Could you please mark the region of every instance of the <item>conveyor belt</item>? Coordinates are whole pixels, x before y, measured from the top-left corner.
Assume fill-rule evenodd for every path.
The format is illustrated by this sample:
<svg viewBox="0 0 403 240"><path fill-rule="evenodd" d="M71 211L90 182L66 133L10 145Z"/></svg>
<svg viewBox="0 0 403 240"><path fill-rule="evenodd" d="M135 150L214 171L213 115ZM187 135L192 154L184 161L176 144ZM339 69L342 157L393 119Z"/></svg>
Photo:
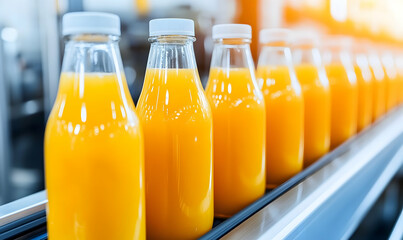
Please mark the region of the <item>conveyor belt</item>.
<svg viewBox="0 0 403 240"><path fill-rule="evenodd" d="M256 239L293 238L316 239L325 236L329 239L348 238L402 164L403 160L403 107L392 112L381 120L321 158L315 163L274 190L267 192L264 196L229 219L216 219L213 229L200 239ZM44 191L38 193L5 205L0 206L0 239L14 238L18 236L23 236L27 239L46 239L46 219L45 213L46 195Z"/></svg>

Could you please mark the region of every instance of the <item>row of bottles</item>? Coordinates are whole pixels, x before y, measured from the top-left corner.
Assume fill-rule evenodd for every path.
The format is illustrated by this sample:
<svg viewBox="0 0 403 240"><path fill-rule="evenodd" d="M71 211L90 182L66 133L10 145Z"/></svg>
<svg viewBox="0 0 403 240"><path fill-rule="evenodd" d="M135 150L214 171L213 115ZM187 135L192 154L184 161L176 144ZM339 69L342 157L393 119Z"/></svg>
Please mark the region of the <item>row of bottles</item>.
<svg viewBox="0 0 403 240"><path fill-rule="evenodd" d="M335 147L368 125L403 100L403 75L396 70L399 64L390 53L379 59L376 52L368 55L365 48L359 48L352 58L348 50L351 43L345 39L327 39L322 61L316 39L306 34L296 34L286 29L267 29L261 31L259 40L262 46L256 72L250 50L251 26L239 24L222 24L213 27L214 47L208 84L204 92L199 78L193 49L194 35L194 22L186 19L156 19L150 21L150 52L143 89L136 109L128 91L118 47L120 22L118 17L109 13L67 13L63 19L63 34L67 39L57 98L47 124L45 139L46 184L48 195L48 230L50 239L144 239L146 235L151 239L195 239L211 229L214 216L229 217L261 197L267 188L275 188ZM391 62L394 66L382 68Z"/></svg>

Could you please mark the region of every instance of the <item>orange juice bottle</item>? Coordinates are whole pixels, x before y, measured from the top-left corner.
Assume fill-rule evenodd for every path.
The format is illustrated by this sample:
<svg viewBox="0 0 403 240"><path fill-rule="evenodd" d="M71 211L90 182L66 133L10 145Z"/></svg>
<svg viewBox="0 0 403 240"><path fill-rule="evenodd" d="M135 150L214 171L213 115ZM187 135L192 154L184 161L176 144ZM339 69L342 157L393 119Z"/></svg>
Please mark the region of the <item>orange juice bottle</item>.
<svg viewBox="0 0 403 240"><path fill-rule="evenodd" d="M260 32L260 42L262 46L259 58L257 71L258 81L262 87L262 91L265 99L266 109L266 184L267 188L274 188L281 184L302 170L303 165L304 113L304 102L301 87L296 77L292 63L291 52L289 48L291 33L288 29L265 29Z"/></svg>
<svg viewBox="0 0 403 240"><path fill-rule="evenodd" d="M66 14L63 19L63 35L68 36L57 98L47 123L45 138L45 155L46 185L48 197L48 233L50 239L145 239L145 208L143 170L143 141L142 132L132 99L129 93L123 70L118 44L120 32L120 22L118 16L111 14L86 12Z"/></svg>
<svg viewBox="0 0 403 240"><path fill-rule="evenodd" d="M331 99L331 148L333 149L355 134L357 130L357 118L358 96L356 78L351 57L348 51L350 40L344 37L333 37L331 38L325 39L325 48L323 54L323 58L327 75L330 83Z"/></svg>
<svg viewBox="0 0 403 240"><path fill-rule="evenodd" d="M395 56L395 60L398 76L398 88L397 92L398 98L398 103L399 105L403 104L403 54L398 50L397 49Z"/></svg>
<svg viewBox="0 0 403 240"><path fill-rule="evenodd" d="M206 90L206 95L212 108L213 120L214 166L214 205L215 215L221 217L229 217L253 202L264 194L266 182L265 178L266 118L264 99L255 79L254 66L250 50L251 34L251 26L242 24L221 24L213 27L213 38L215 42L209 78Z"/></svg>
<svg viewBox="0 0 403 240"><path fill-rule="evenodd" d="M368 45L368 56L369 64L372 74L374 78L373 85L373 113L372 120L373 122L383 116L386 110L386 76L379 57L376 51L374 50L372 45Z"/></svg>
<svg viewBox="0 0 403 240"><path fill-rule="evenodd" d="M357 80L358 98L358 103L357 128L357 132L362 130L371 124L372 120L373 113L373 86L374 84L373 75L370 68L367 55L364 48L362 47L361 42L358 42L355 47L354 58L354 69L356 76Z"/></svg>
<svg viewBox="0 0 403 240"><path fill-rule="evenodd" d="M381 63L382 63L386 78L386 111L388 111L392 109L397 105L398 99L399 82L398 75L396 67L394 60L393 55L390 51L386 50L383 50L381 54Z"/></svg>
<svg viewBox="0 0 403 240"><path fill-rule="evenodd" d="M328 152L330 145L330 94L329 83L324 69L321 62L320 51L316 48L317 44L317 39L313 33L309 34L305 32L297 33L293 49L293 58L295 71L298 79L301 85L304 98L304 112L304 167L308 166L324 154Z"/></svg>
<svg viewBox="0 0 403 240"><path fill-rule="evenodd" d="M211 110L201 84L196 66L195 58L193 50L194 32L194 24L192 20L186 19L156 19L150 21L150 36L151 46L144 84L138 104L138 110L145 137L145 164L147 237L151 239L196 239L211 229L214 215L213 204L213 154L212 147L213 135Z"/></svg>

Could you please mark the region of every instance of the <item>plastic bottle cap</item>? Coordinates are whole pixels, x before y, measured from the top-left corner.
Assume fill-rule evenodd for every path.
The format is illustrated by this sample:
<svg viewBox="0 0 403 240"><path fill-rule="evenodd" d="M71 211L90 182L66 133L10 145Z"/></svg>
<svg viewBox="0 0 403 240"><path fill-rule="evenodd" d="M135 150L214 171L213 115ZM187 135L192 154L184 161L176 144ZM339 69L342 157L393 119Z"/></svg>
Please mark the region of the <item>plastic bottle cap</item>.
<svg viewBox="0 0 403 240"><path fill-rule="evenodd" d="M251 39L252 37L252 29L250 25L244 24L220 24L218 25L214 25L212 29L212 38L215 39L219 39L238 38L244 38Z"/></svg>
<svg viewBox="0 0 403 240"><path fill-rule="evenodd" d="M190 19L170 18L163 18L159 19L154 19L149 22L149 35L150 37L154 36L171 35L176 35L193 36L195 35L194 26L194 21Z"/></svg>
<svg viewBox="0 0 403 240"><path fill-rule="evenodd" d="M94 12L71 12L73 13L68 13L63 16L63 29L62 33L64 36L74 34L98 34L115 35L120 36L120 19L117 15L108 13Z"/></svg>
<svg viewBox="0 0 403 240"><path fill-rule="evenodd" d="M267 28L269 29L264 29L260 31L259 38L259 42L264 44L274 42L284 42L291 43L293 38L292 37L292 33L289 29L281 28Z"/></svg>

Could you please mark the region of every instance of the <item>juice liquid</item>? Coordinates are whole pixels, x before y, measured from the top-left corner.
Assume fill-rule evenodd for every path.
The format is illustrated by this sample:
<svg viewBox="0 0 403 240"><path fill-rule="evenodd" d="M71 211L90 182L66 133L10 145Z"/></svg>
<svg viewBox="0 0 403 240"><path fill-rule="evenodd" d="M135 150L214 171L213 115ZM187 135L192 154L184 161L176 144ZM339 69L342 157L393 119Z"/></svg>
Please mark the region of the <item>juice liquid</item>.
<svg viewBox="0 0 403 240"><path fill-rule="evenodd" d="M262 91L265 99L266 111L266 170L266 183L268 188L274 188L281 184L302 170L303 164L303 158L304 104L301 89L295 86L291 83L289 70L287 66L259 66L257 71L258 77L263 84Z"/></svg>
<svg viewBox="0 0 403 240"><path fill-rule="evenodd" d="M304 108L305 112L304 117L304 165L308 166L324 154L328 152L330 145L330 93L329 86L324 84L320 81L317 67L309 64L301 64L295 66L297 77L301 85L304 99Z"/></svg>
<svg viewBox="0 0 403 240"><path fill-rule="evenodd" d="M264 194L266 182L265 178L266 116L263 96L258 88L253 82L250 70L246 68L233 68L229 70L221 68L212 68L210 71L209 81L206 90L206 94L211 106L213 116L214 136L214 198L215 215L223 217L228 217L234 214L253 202Z"/></svg>
<svg viewBox="0 0 403 240"><path fill-rule="evenodd" d="M331 97L331 148L335 148L355 134L357 130L357 121L358 93L355 81L350 81L346 71L342 64L330 64L325 66L330 85Z"/></svg>
<svg viewBox="0 0 403 240"><path fill-rule="evenodd" d="M397 79L397 105L400 105L403 101L403 75L399 75L401 74L399 72Z"/></svg>
<svg viewBox="0 0 403 240"><path fill-rule="evenodd" d="M373 106L372 121L374 122L384 114L386 109L386 82L384 73L376 73L373 67L370 66L371 72L374 80L373 83Z"/></svg>
<svg viewBox="0 0 403 240"><path fill-rule="evenodd" d="M373 86L374 84L372 80L372 74L369 69L362 71L360 67L357 64L354 69L357 79L358 99L358 104L357 127L357 131L360 131L367 127L372 121L373 99Z"/></svg>
<svg viewBox="0 0 403 240"><path fill-rule="evenodd" d="M386 107L386 111L388 111L392 109L397 105L398 99L398 91L399 85L397 77L393 70L389 71L384 67L385 76L386 94L386 102L385 100Z"/></svg>
<svg viewBox="0 0 403 240"><path fill-rule="evenodd" d="M133 103L127 90L127 86L122 86L117 80L117 75L101 73L87 74L83 76L73 73L62 73L60 81L58 96L47 124L45 139L45 151L46 185L48 192L48 230L50 239L145 239L145 228L143 164L143 146L142 133ZM126 89L124 96L120 95L122 87ZM125 78L120 82L126 84Z"/></svg>
<svg viewBox="0 0 403 240"><path fill-rule="evenodd" d="M143 90L138 103L138 110L145 137L145 156L147 237L151 239L196 239L211 229L214 215L213 204L212 121L211 110L204 95L196 69L151 69L147 69Z"/></svg>
<svg viewBox="0 0 403 240"><path fill-rule="evenodd" d="M396 57L395 59L397 74L398 83L397 91L397 95L398 101L397 99L398 105L399 105L403 103L403 61L401 57Z"/></svg>
<svg viewBox="0 0 403 240"><path fill-rule="evenodd" d="M403 74L399 74L398 76L398 80L397 95L398 101L397 101L398 103L397 104L399 105L403 103Z"/></svg>

